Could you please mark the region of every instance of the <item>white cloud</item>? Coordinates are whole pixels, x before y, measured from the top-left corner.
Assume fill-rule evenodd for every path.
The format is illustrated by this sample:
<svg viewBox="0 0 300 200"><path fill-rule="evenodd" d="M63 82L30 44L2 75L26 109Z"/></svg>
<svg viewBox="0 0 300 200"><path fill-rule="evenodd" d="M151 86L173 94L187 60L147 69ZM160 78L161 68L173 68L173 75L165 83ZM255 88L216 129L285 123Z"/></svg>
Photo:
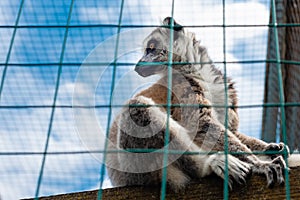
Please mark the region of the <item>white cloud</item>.
<svg viewBox="0 0 300 200"><path fill-rule="evenodd" d="M20 3L19 1L15 1L4 0L0 1L0 14L1 12L0 24L6 25L10 25L14 24L16 17L18 9L19 9Z"/></svg>
<svg viewBox="0 0 300 200"><path fill-rule="evenodd" d="M119 9L117 8L113 8L105 7L107 8L102 7L98 7L96 8L92 7L88 8L83 7L78 9L80 9L80 20L86 22L95 22L103 24L116 24L114 23L118 22L118 18L119 18L117 14Z"/></svg>
<svg viewBox="0 0 300 200"><path fill-rule="evenodd" d="M40 189L40 195L51 195L69 192L81 191L82 189L87 190L97 189L99 182L99 173L100 163L94 159L90 154L76 154L74 155L48 155L46 161L43 177L43 180ZM41 164L42 157L35 155L33 156L0 156L1 163L0 170L1 174L0 191L0 195L3 200L12 200L16 199L34 197ZM106 181L106 186L109 186L109 182Z"/></svg>
<svg viewBox="0 0 300 200"><path fill-rule="evenodd" d="M268 8L264 5L255 1L251 1L249 2L245 2L230 4L225 8L227 8L225 18L226 16L226 24L233 25L267 25L269 22L269 8Z"/></svg>
<svg viewBox="0 0 300 200"><path fill-rule="evenodd" d="M44 182L42 188L41 195L46 194L64 193L76 190L83 190L82 185L89 185L87 189L96 188L99 180L99 169L101 157L95 158L88 154L80 155L72 155L50 156L46 163ZM41 151L44 147L49 120L50 110L31 109L26 111L18 110L17 112L1 110L0 120L5 124L0 130L0 152L25 151ZM17 156L9 157L1 156L0 174L1 178L0 189L1 198L7 200L33 196L35 191L42 156ZM185 25L221 25L223 21L221 0L205 1L195 1L177 0L175 7L175 19ZM71 109L56 109L56 113L50 140L49 151L74 151L87 150L77 132ZM52 98L48 99L49 92L38 77L23 71L11 78L10 88L6 89L3 94L8 94L15 83L15 92L3 97L6 102L11 103L10 99L23 104L26 99L36 103L48 105L52 103ZM130 18L132 24L152 24L159 25L159 20L171 15L171 1L135 1L125 1L124 19ZM269 19L268 8L256 1L247 1L243 3L229 3L226 7L226 24L241 25L267 24ZM258 95L250 99L247 93L251 88L251 92L262 93L263 85L248 78L250 75L243 72L243 64L227 64L228 73L237 83L242 104L248 104L260 102L262 97ZM189 28L190 31L196 32L197 36L208 49L213 61L223 61L223 28L219 28ZM227 28L226 36L227 55L227 61L238 61L234 54L228 52L236 47L236 40L253 40L257 37L261 37L266 32L266 28ZM107 23L117 23L119 9L111 8L81 8L80 19L86 22ZM57 103L61 105L70 104L75 84L70 80L60 86L60 94L65 98L59 98ZM127 84L121 81L127 78L125 74L116 85L116 90L120 92L135 91L140 83L136 77L129 77L133 82ZM106 128L107 112L98 111L98 116L97 120L102 127ZM79 93L84 97L92 92L85 84L81 83L77 88ZM120 93L120 99L116 98L114 103L118 104L132 94ZM86 133L86 139L97 144L96 135ZM106 97L97 94L96 98L97 102L107 102ZM26 83L26 90L21 91L24 77L31 82ZM241 124L251 124L250 119L242 117ZM110 182L106 176L103 187L111 187ZM136 9L140 9L140 13L130 13ZM246 130L247 126L242 125L242 130ZM31 93L36 90L43 93ZM17 84L12 81L22 81ZM83 97L82 104L86 103ZM86 121L91 120L87 116ZM260 120L259 116L256 121ZM218 66L222 69L222 65ZM98 132L94 130L92 133Z"/></svg>
<svg viewBox="0 0 300 200"><path fill-rule="evenodd" d="M2 125L0 131L0 152L39 152L43 150L46 139L47 128L49 123L50 110L48 109L1 109L1 113L0 122Z"/></svg>
<svg viewBox="0 0 300 200"><path fill-rule="evenodd" d="M174 18L185 25L223 25L223 12L222 1L215 0L210 3L206 1L202 4L198 0L190 1L181 0L176 2L175 13ZM226 20L225 25L267 25L269 18L269 11L266 6L255 1L247 1L242 3L230 3L226 4L226 15L225 13ZM205 28L189 28L191 31L196 33L197 39L201 40L204 45L207 46L210 51L213 58L218 61L223 61L223 27ZM266 33L267 27L256 27L252 28L246 27L226 27L226 48L227 52L233 48L236 41L241 39L248 40L264 35ZM213 56L218 53L219 57ZM160 13L154 13L158 15ZM232 55L227 57L233 57Z"/></svg>
<svg viewBox="0 0 300 200"><path fill-rule="evenodd" d="M85 185L85 190L96 189L99 181L99 170L100 164L99 160L102 160L102 155L97 155L97 160L94 155L88 154L72 154L70 155L48 155L47 157L40 195L45 195L62 193L82 190L82 185ZM1 109L0 121L2 125L0 132L0 152L43 152L45 145L49 123L50 109L45 109ZM4 200L15 199L34 196L42 159L42 155L34 155L32 156L1 156L0 174L1 174L0 192L1 196ZM56 108L49 144L48 152L55 152L88 151L89 149L85 145L76 131L76 127L74 122L72 109L64 109ZM61 92L71 96L74 86L73 82L61 85ZM88 88L84 84L77 86L84 97ZM90 140L97 142L96 137L91 137ZM62 100L57 102L65 105ZM36 78L31 77L30 80L36 80ZM66 187L59 187L62 183ZM109 186L109 182L106 182L106 186ZM40 98L41 103L45 100ZM45 103L49 103L46 98Z"/></svg>
<svg viewBox="0 0 300 200"><path fill-rule="evenodd" d="M86 190L94 189L98 186L99 176L99 170L100 164L99 160L102 160L102 155L98 155L98 160L89 153L85 154L47 155L41 191L40 195L45 195L62 193L81 190L83 184ZM50 112L45 113L44 110L35 109L29 112L25 108L24 112L19 111L5 113L1 111L4 115L8 116L6 122L6 127L16 126L9 130L0 132L0 152L43 152L45 145ZM39 171L41 166L42 154L41 155L1 156L0 175L1 173L0 193L4 200L15 199L34 196L38 178ZM74 127L72 113L72 109L56 109L55 117L50 138L48 152L61 152L84 151L89 150L82 142ZM62 183L66 187L59 187ZM13 192L11 188L15 188Z"/></svg>
<svg viewBox="0 0 300 200"><path fill-rule="evenodd" d="M0 168L1 177L0 188L0 195L1 199L6 200L11 200L34 196L38 175L39 167L41 162L41 157L37 156L0 156L1 163Z"/></svg>
<svg viewBox="0 0 300 200"><path fill-rule="evenodd" d="M0 62L5 62L7 57L7 53L9 48L10 42L12 35L13 31L10 29L0 29L0 41L2 45L2 48L0 48ZM0 12L1 14L1 9ZM0 17L1 19L1 15ZM1 76L1 72L0 74Z"/></svg>
<svg viewBox="0 0 300 200"><path fill-rule="evenodd" d="M57 68L53 67L46 67L42 68L38 67L18 67L14 66L8 68L5 79L1 101L1 105L52 105L56 78L56 74ZM44 75L47 74L47 77Z"/></svg>
<svg viewBox="0 0 300 200"><path fill-rule="evenodd" d="M203 1L191 0L187 2L186 0L175 0L174 14L174 18L180 23L184 25L199 25L206 26L217 25L219 26L223 24L223 9L221 0ZM161 20L171 15L172 1L142 1L135 0L131 1L125 1L123 13L123 21L126 21L126 17L130 19L130 24L134 24L159 25ZM254 0L237 3L230 2L226 4L226 25L264 25L268 24L269 16L269 11L266 6ZM187 28L191 31L196 33L197 39L201 40L203 45L207 46L211 53L212 58L216 61L223 61L223 27L203 27L201 28ZM226 40L227 54L234 46L236 41L241 39L248 40L252 38L261 36L266 33L266 27L257 27L253 28L245 27L235 27L233 28L226 28ZM114 16L118 16L119 8L98 8L82 8L81 18L85 21L87 17L91 21L99 23L104 22L116 23L118 21L112 17ZM143 15L133 15L132 10L143 10ZM234 58L230 54L227 58ZM219 55L218 57L214 55Z"/></svg>

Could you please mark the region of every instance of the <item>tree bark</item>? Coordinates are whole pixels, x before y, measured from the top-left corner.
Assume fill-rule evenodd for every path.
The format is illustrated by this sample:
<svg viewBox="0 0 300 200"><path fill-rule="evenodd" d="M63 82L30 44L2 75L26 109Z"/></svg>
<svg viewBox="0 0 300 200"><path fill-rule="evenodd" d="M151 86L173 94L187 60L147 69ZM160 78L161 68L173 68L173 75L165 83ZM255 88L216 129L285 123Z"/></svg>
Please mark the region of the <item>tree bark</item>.
<svg viewBox="0 0 300 200"><path fill-rule="evenodd" d="M246 185L239 185L235 183L232 191L229 191L229 199L241 199L245 200L260 199L288 199L286 195L286 185L276 185L272 188L267 188L266 184L266 180L264 176L253 175L248 178ZM200 182L192 183L183 191L176 193L167 189L166 199L190 200L195 199L223 199L223 181L219 178L215 176L211 176L201 180ZM134 199L139 200L153 200L160 199L160 186L151 187L135 186L133 187L125 187L106 189L102 191L102 199L107 200L130 200ZM78 199L85 200L97 199L98 193L98 189L93 191L89 191L45 197L38 198L41 200L74 200ZM290 199L300 199L300 167L290 169L289 175Z"/></svg>

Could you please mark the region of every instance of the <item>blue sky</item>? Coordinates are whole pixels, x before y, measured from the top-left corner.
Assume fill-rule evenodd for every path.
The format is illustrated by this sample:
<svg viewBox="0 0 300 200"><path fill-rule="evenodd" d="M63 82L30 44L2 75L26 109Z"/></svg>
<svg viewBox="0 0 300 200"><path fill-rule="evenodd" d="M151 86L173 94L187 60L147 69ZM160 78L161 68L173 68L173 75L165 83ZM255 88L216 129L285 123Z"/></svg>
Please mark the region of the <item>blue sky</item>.
<svg viewBox="0 0 300 200"><path fill-rule="evenodd" d="M8 65L1 97L0 106L0 195L3 200L7 200L34 196L41 163L42 155L5 155L5 153L20 152L42 152L44 149L51 111L57 76L58 65L60 58L65 28L52 27L66 25L71 0L40 0L25 0L19 23L23 27L17 30L8 63L18 65ZM63 59L63 63L82 63L90 56L95 48L99 48L110 37L117 33L117 27L99 27L98 24L118 24L121 1L75 0L71 18L70 25L78 26L69 29L65 52ZM101 156L88 154L70 154L68 155L51 155L47 156L45 168L40 195L47 195L95 189L99 187L99 173ZM238 27L226 29L226 55L227 61L263 60L266 58L267 28L263 27ZM239 100L241 105L248 105L261 104L263 99L265 63L247 64L227 64L227 71L236 83L239 93ZM63 107L56 109L53 122L48 151L84 151L88 148L78 133L78 127L74 118L74 111L70 108ZM174 18L185 25L223 25L222 0L195 1L175 0ZM147 0L125 0L122 23L126 25L158 25L163 18L171 15L171 1ZM227 0L226 5L226 25L251 25L255 24L266 25L269 19L269 0ZM13 28L4 27L14 25L20 4L20 0L1 0L0 5L0 41L2 48L0 48L0 79L2 75L13 31ZM223 61L223 28L190 28L189 30L196 33L198 39L207 47L213 60L217 62ZM56 105L72 106L72 98L76 80L81 65L63 65ZM239 129L251 136L260 137L262 108L240 109L241 124ZM99 70L106 69L96 88L95 97L95 104L107 104L109 100L111 78L111 71L104 66L98 66ZM139 79L136 75L132 73L133 66L119 66L117 72L117 86L121 88L125 76L136 77L125 82L134 88ZM140 55L139 49L142 41L133 36L128 43L137 45L136 50L121 56L119 61L135 63ZM91 77L87 77L77 86L82 94L82 101L86 102L85 95L90 90L87 86L98 78L91 73ZM95 116L102 131L106 131L107 116L108 110L98 108L95 112ZM87 129L85 139L98 142L89 134ZM26 26L53 26L44 28L26 28ZM13 106L39 106L27 108L13 108ZM107 53L114 52L114 48L105 49ZM109 186L109 180L105 177L105 186ZM131 28L123 28L122 32L127 31ZM115 102L120 102L120 99L116 96ZM223 64L218 64L219 68L223 68ZM93 27L86 27L86 25L96 25Z"/></svg>

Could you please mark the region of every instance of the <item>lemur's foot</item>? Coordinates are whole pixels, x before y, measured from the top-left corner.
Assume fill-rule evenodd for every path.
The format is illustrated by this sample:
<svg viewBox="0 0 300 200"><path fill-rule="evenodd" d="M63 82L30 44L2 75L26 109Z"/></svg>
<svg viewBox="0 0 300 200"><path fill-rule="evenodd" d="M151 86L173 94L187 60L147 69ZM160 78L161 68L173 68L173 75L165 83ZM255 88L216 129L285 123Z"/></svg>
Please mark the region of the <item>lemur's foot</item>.
<svg viewBox="0 0 300 200"><path fill-rule="evenodd" d="M285 161L284 161L282 156L278 156L270 162L264 162L254 165L253 165L252 169L254 173L260 174L264 174L266 176L267 180L267 185L268 187L272 187L276 184L275 183L281 184L280 185L284 183L284 175L283 177L284 169L288 168L286 166L286 165Z"/></svg>
<svg viewBox="0 0 300 200"><path fill-rule="evenodd" d="M265 152L275 152L271 154L269 154L272 160L273 159L274 159L278 157L278 156L282 156L283 157L285 149L286 149L288 158L290 154L290 151L288 147L288 146L281 142L279 143L269 143L265 150Z"/></svg>
<svg viewBox="0 0 300 200"><path fill-rule="evenodd" d="M228 185L231 190L232 188L233 181L234 181L240 184L245 184L247 176L251 173L251 166L247 163L246 163L231 155L228 155L228 174L229 176L228 181ZM218 154L214 154L211 158L211 162L210 165L212 170L219 176L224 179L225 179L226 162L224 161L226 160L225 155Z"/></svg>

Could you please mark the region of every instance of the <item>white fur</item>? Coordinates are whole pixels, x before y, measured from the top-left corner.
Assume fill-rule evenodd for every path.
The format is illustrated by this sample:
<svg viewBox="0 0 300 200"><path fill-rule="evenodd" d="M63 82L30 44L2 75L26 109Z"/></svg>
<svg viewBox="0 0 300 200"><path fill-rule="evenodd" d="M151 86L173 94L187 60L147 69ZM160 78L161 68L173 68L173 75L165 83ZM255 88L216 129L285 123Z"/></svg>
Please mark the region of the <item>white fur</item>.
<svg viewBox="0 0 300 200"><path fill-rule="evenodd" d="M233 180L239 183L244 182L251 169L253 173L266 174L268 186L278 181L279 185L283 183L282 169L286 167L285 161L279 156L273 160L269 155L257 156L252 154L251 147L255 147L260 145L261 151L269 149L282 149L282 144L268 144L241 134L237 133L238 118L236 110L228 109L229 127L227 131L230 151L245 152L250 154L241 155L236 157L231 155L227 156L228 161L226 164L226 156L223 152L212 154L206 154L207 150L205 146L214 147L219 151L223 151L224 145L222 142L218 142L218 137L207 137L211 140L205 140L202 144L194 140L191 128L200 126L206 128L198 123L202 120L208 124L219 127L213 130L213 136L219 135L223 138L225 115L225 107L218 108L212 107L206 108L201 110L201 114L195 116L197 123L194 125L195 120L188 120L189 126L177 120L174 113L169 119L167 113L163 109L154 106L150 106L146 109L134 110L136 121L151 118L150 125L138 127L131 118L129 108L124 108L117 122L122 131L117 130L117 148L120 148L121 138L120 134L125 133L125 149L127 141L134 144L134 140L130 139L128 135L138 138L141 137L148 138L154 133L162 133L161 130L169 129L170 136L175 142L174 146L170 145L168 150L185 150L191 152L198 152L199 154L182 156L185 165L193 165L191 166L182 166L178 163L169 163L167 176L168 182L175 190L182 188L187 184L192 176L185 174L186 168L190 168L195 177L200 178L214 173L224 179L226 167L228 168L229 178L229 186L232 186ZM174 53L175 62L187 62L192 63L196 62L198 64L190 64L174 65L173 69L184 73L185 76L192 79L193 86L196 85L201 92L198 100L194 97L196 102L219 106L232 105L237 106L236 92L231 81L225 81L223 76L213 64L208 55L206 48L202 46L196 41L194 33L182 31L178 32L177 38L173 44L173 49L169 50L169 29L159 28L154 31L145 39L144 44L145 48L150 39L154 39L160 41L156 49L166 49ZM115 161L116 157L108 155L107 160L119 168L115 170L112 164L108 171L114 183L137 184L147 184L147 180L153 178L153 181L160 181L152 176L135 176L135 173L141 173L140 169L146 168L150 165L162 166L162 156L151 158L146 156L139 160L136 154L126 154L120 153ZM129 100L139 104L152 105L156 105L154 96L163 98L159 92L152 92L150 89L160 91L151 86L147 93L152 95L153 99L143 96L142 93ZM288 163L289 167L300 166L300 154L293 154L288 159ZM151 144L148 146L155 145L161 148L161 144L156 144L157 140L161 141L160 134L158 139L148 140ZM185 85L179 81L179 90L185 92ZM158 72L166 77L166 70ZM228 94L225 94L225 87L230 85L231 87L227 90ZM183 98L190 100L190 95ZM153 175L157 175L157 171L153 171ZM211 133L207 130L206 137ZM162 84L165 79L161 78L161 85ZM174 87L174 93L176 94L176 87ZM194 114L188 113L188 117ZM173 156L170 153L169 158ZM263 160L264 156L267 160Z"/></svg>
<svg viewBox="0 0 300 200"><path fill-rule="evenodd" d="M291 167L296 167L300 166L300 155L299 153L295 153L291 155L290 156L288 159L288 166Z"/></svg>

